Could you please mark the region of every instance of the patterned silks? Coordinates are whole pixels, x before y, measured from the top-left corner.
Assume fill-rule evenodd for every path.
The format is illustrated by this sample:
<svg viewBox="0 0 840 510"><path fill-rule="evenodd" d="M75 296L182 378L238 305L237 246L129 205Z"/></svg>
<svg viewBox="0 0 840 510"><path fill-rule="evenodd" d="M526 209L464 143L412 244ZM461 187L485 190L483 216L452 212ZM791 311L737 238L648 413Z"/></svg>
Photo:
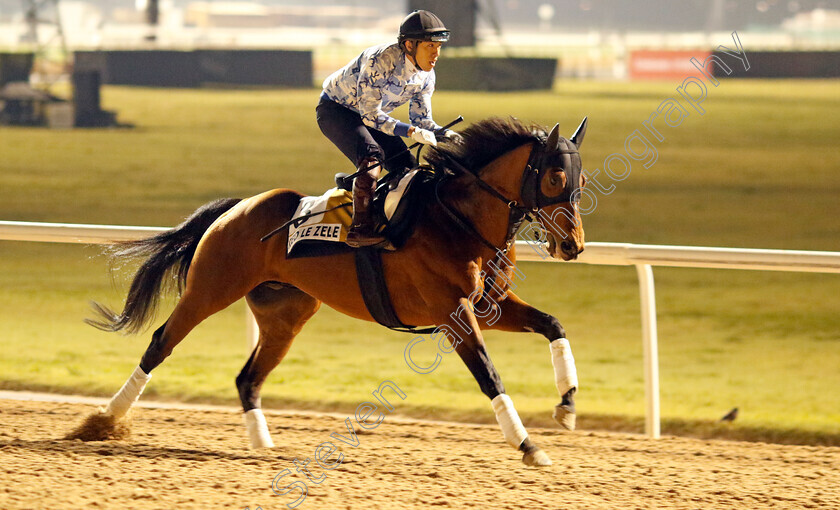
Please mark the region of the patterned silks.
<svg viewBox="0 0 840 510"><path fill-rule="evenodd" d="M366 49L359 56L327 78L323 83L324 93L330 99L359 113L365 125L391 135L407 136L408 125L387 115L398 107L410 101L409 114L411 125L430 130L435 130L441 128L432 119L431 97L434 91L435 81L434 71L425 72L414 65L397 44L385 44Z"/></svg>

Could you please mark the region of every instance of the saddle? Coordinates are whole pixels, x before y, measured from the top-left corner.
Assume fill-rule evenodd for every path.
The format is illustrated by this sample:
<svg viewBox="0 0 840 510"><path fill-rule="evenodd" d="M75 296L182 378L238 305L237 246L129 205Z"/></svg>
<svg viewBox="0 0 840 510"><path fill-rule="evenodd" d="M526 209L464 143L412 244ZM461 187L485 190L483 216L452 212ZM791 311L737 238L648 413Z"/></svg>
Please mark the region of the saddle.
<svg viewBox="0 0 840 510"><path fill-rule="evenodd" d="M354 249L343 243L352 218L352 196L350 192L334 187L321 196L303 198L290 222L287 249L287 258L323 256L354 251L358 281L365 304L372 316L379 323L394 330L421 333L428 332L405 324L399 318L393 308L384 275L381 258L384 247L369 247ZM377 187L373 201L372 209L382 234L389 242L388 250L395 250L404 246L414 232L418 221L434 198L434 188L440 178L428 168L420 167L401 176L383 179Z"/></svg>
<svg viewBox="0 0 840 510"><path fill-rule="evenodd" d="M393 185L387 182L380 184L377 188L373 203L375 214L379 215L380 224L384 225L381 232L395 249L400 248L406 243L413 233L419 220L433 199L434 189L439 177L428 169L419 168L405 174ZM421 334L430 332L434 329L418 329L414 326L403 324L393 308L383 270L381 257L383 248L367 247L355 250L356 270L362 296L368 310L377 322L393 330Z"/></svg>
<svg viewBox="0 0 840 510"><path fill-rule="evenodd" d="M417 222L425 211L428 204L433 200L434 186L438 178L430 169L419 167L390 182L386 180L378 185L373 200L373 211L379 221L381 232L396 250L403 247L414 232Z"/></svg>
<svg viewBox="0 0 840 510"><path fill-rule="evenodd" d="M289 258L321 256L347 252L353 249L343 243L352 218L352 197L351 192L337 188L332 188L320 196L310 196L302 198L291 220L287 223L289 234L286 251ZM428 169L420 167L396 178L381 180L375 192L372 209L381 233L389 242L388 250L395 250L403 247L413 233L417 222L425 210L427 204L433 199L434 187L437 177Z"/></svg>

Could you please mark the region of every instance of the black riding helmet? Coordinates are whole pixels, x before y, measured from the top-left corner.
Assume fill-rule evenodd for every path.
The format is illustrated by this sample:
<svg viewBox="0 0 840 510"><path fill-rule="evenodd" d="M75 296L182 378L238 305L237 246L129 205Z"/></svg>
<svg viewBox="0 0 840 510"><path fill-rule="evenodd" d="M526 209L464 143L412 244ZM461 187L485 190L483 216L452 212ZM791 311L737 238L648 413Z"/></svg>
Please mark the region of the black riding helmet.
<svg viewBox="0 0 840 510"><path fill-rule="evenodd" d="M432 12L424 10L415 10L404 19L400 26L399 35L399 42L402 43L406 40L415 40L439 42L447 42L450 36L450 32L445 26L441 19Z"/></svg>

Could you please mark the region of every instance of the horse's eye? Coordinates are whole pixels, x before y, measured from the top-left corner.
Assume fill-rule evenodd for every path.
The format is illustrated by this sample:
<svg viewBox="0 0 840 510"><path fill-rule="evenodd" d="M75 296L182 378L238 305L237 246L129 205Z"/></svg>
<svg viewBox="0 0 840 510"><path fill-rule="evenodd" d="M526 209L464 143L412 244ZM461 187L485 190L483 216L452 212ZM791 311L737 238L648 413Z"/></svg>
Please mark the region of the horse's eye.
<svg viewBox="0 0 840 510"><path fill-rule="evenodd" d="M561 182L561 177L563 174L563 170L559 168L555 168L551 170L550 178L550 182L552 185L556 185Z"/></svg>

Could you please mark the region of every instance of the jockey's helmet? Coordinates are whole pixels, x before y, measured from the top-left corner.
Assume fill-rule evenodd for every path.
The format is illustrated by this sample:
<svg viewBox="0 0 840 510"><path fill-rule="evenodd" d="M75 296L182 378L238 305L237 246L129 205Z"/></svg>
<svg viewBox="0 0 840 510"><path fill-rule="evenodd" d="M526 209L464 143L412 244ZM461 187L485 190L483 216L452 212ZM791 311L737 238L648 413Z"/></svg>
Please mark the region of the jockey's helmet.
<svg viewBox="0 0 840 510"><path fill-rule="evenodd" d="M450 32L445 26L441 19L432 12L424 10L415 10L402 21L399 32L399 42L401 43L407 40L416 40L438 42L445 42L449 40Z"/></svg>

